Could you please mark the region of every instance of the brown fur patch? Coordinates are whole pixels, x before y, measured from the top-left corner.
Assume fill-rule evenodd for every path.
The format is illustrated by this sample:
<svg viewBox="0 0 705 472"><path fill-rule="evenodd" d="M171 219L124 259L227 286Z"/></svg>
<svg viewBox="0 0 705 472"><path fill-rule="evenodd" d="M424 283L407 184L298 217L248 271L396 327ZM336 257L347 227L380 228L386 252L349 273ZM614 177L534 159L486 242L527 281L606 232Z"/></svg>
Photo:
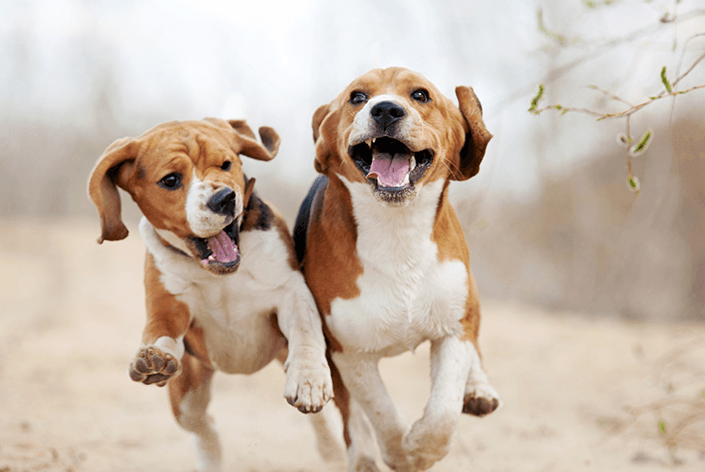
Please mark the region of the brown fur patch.
<svg viewBox="0 0 705 472"><path fill-rule="evenodd" d="M166 336L176 339L185 334L189 327L190 319L190 311L186 304L176 299L174 295L167 291L160 279L161 274L155 265L153 256L148 251L145 260L145 270L146 310L147 319L142 338L144 344L153 344L159 337Z"/></svg>
<svg viewBox="0 0 705 472"><path fill-rule="evenodd" d="M181 360L182 370L180 374L168 382L169 390L169 395L174 416L178 419L181 415L180 406L182 400L187 393L197 389L210 381L214 373L214 370L190 354L186 353Z"/></svg>
<svg viewBox="0 0 705 472"><path fill-rule="evenodd" d="M480 310L477 289L470 269L469 252L463 231L454 209L448 200L447 190L449 182L447 180L440 199L432 234L432 241L436 242L440 262L455 260L462 261L466 267L468 279L468 295L465 309L466 315L461 321L464 331L463 339L472 341L479 353L477 343L480 321Z"/></svg>
<svg viewBox="0 0 705 472"><path fill-rule="evenodd" d="M341 376L330 356L330 349L327 353L327 358L331 371L334 395L333 401L341 413L343 426L343 435L346 446L346 449L350 447L352 442L351 440L349 424L350 416L350 396L349 392L343 383Z"/></svg>
<svg viewBox="0 0 705 472"><path fill-rule="evenodd" d="M336 298L351 299L361 295L355 280L364 272L356 251L357 231L353 219L352 204L349 193L336 175L331 175L324 196L321 190L315 197L311 210L307 240L307 249L303 264L305 277L317 303L319 311L323 317L330 314L331 303Z"/></svg>
<svg viewBox="0 0 705 472"><path fill-rule="evenodd" d="M195 357L205 364L211 367L211 361L210 361L204 335L204 332L202 328L195 319L191 323L189 329L184 338L185 351L189 354Z"/></svg>

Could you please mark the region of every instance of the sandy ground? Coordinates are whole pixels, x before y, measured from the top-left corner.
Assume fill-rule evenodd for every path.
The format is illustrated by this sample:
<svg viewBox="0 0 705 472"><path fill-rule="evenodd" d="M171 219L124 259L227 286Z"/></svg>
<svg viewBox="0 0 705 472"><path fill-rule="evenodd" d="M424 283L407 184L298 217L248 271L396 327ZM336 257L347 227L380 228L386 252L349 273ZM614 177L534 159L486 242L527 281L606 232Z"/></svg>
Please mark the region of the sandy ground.
<svg viewBox="0 0 705 472"><path fill-rule="evenodd" d="M125 370L138 345L144 316L142 277L143 246L135 227L127 241L97 245L98 221L88 220L55 222L0 220L0 472L43 471L193 471L195 458L189 438L172 419L165 389L132 383ZM659 426L664 418L666 432L675 424L666 411L642 415L631 425L627 409L665 399L685 398L691 403L686 413L703 414L701 403L705 377L690 374L705 371L705 359L696 349L705 344L705 326L671 326L621 322L572 314L556 314L485 300L481 338L486 369L505 403L504 409L483 419L462 416L450 455L431 469L435 472L480 471L656 471L673 467L681 471L705 471L705 458L691 438L691 449L666 447ZM323 462L316 450L313 432L306 416L289 407L283 398L284 374L276 363L251 377L217 375L211 412L220 428L227 471L266 472L305 471L345 471L344 462ZM424 345L414 354L407 354L382 362L383 375L401 411L410 419L418 418L428 395L428 348ZM324 410L334 419L337 413L331 404Z"/></svg>

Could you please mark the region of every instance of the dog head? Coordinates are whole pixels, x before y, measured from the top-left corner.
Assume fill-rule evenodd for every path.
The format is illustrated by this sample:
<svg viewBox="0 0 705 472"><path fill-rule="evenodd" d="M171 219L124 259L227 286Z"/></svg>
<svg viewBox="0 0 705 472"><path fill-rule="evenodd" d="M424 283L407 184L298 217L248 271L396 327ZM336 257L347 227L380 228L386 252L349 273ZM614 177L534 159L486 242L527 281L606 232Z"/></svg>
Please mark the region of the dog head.
<svg viewBox="0 0 705 472"><path fill-rule="evenodd" d="M98 160L89 179L88 192L100 214L102 233L98 241L124 239L129 233L121 219L120 187L129 193L144 215L166 242L196 259L204 269L216 274L233 273L237 268L240 260L239 247L239 226L254 185L254 179L245 180L239 154L266 161L271 159L277 154L280 138L273 129L264 126L258 130L263 144L258 143L252 131L244 121L234 120L228 121L209 118L201 121L170 122L157 126L137 138L126 138L115 141Z"/></svg>
<svg viewBox="0 0 705 472"><path fill-rule="evenodd" d="M318 108L313 117L313 132L316 149L315 165L318 172L325 174L336 173L353 182L367 182L377 198L390 205L402 205L415 196L418 189L426 183L442 179L465 180L477 174L488 143L492 136L483 123L481 106L471 87L456 87L459 107L440 93L432 83L419 74L402 68L375 69L356 79L331 103Z"/></svg>

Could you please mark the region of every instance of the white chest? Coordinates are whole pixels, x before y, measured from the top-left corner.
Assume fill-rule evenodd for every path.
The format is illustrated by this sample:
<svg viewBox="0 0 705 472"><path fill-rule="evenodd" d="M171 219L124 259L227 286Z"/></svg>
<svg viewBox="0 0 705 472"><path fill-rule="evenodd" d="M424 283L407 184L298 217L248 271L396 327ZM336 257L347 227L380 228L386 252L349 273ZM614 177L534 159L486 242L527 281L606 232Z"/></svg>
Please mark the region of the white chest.
<svg viewBox="0 0 705 472"><path fill-rule="evenodd" d="M241 234L240 244L242 255L240 266L235 274L216 276L204 270L193 260L164 247L155 237L153 228L144 219L141 228L142 236L162 275L161 280L167 290L188 306L191 318L196 320L203 329L210 360L220 370L230 373L252 373L262 368L273 359L287 343L278 329L275 316L282 298L286 291L284 286L290 276L291 270L286 264L286 248L274 231L254 231Z"/></svg>
<svg viewBox="0 0 705 472"><path fill-rule="evenodd" d="M346 346L368 352L379 352L385 355L393 355L414 348L422 341L460 332L468 293L467 269L462 261L439 262L437 246L430 238L443 182L429 184L420 190L417 198L406 207L386 207L375 201L365 184L350 183L344 180L351 194L358 230L357 253L363 267L363 273L356 282L361 294L355 299L335 299L331 305L331 317L328 324L334 336Z"/></svg>

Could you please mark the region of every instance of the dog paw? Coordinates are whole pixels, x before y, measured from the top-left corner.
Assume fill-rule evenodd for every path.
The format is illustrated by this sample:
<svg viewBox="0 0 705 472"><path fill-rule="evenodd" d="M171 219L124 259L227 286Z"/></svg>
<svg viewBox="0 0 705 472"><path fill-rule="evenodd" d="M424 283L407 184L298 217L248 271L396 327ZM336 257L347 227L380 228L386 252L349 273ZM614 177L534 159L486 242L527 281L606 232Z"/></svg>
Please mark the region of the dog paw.
<svg viewBox="0 0 705 472"><path fill-rule="evenodd" d="M157 347L151 345L140 348L140 349L130 364L129 371L130 378L134 381L143 383L147 385L154 384L160 387L165 386L168 380L176 374L179 370L179 361L172 355L164 352Z"/></svg>
<svg viewBox="0 0 705 472"><path fill-rule="evenodd" d="M349 470L353 472L380 472L376 465L374 460L368 457L364 457L359 459L356 463L350 465Z"/></svg>
<svg viewBox="0 0 705 472"><path fill-rule="evenodd" d="M495 411L501 407L502 403L497 393L492 386L487 384L477 386L475 389L465 394L463 404L463 413L481 417L489 414Z"/></svg>
<svg viewBox="0 0 705 472"><path fill-rule="evenodd" d="M288 403L303 413L318 413L328 401L333 398L333 391L330 370L323 354L317 356L304 350L300 355L290 355L284 366L287 376L284 395Z"/></svg>
<svg viewBox="0 0 705 472"><path fill-rule="evenodd" d="M445 418L440 418L433 421L429 421L423 418L415 422L410 429L404 436L402 440L402 445L406 460L409 465L408 470L415 471L421 471L429 469L437 462L446 456L450 448L452 436L455 431L455 427L457 422L457 418L449 416Z"/></svg>

